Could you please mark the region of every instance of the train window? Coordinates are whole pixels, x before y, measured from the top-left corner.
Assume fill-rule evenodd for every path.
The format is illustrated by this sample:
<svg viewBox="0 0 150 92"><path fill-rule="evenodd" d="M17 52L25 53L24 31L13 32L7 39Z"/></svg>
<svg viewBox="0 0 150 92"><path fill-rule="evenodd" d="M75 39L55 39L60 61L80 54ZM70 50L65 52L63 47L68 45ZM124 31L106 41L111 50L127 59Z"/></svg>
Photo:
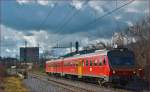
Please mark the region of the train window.
<svg viewBox="0 0 150 92"><path fill-rule="evenodd" d="M90 60L90 66L92 66L92 60Z"/></svg>
<svg viewBox="0 0 150 92"><path fill-rule="evenodd" d="M84 59L81 59L80 61L82 66L84 66Z"/></svg>
<svg viewBox="0 0 150 92"><path fill-rule="evenodd" d="M95 66L97 66L97 60L95 60L94 65Z"/></svg>
<svg viewBox="0 0 150 92"><path fill-rule="evenodd" d="M84 66L84 59L82 62L82 66Z"/></svg>
<svg viewBox="0 0 150 92"><path fill-rule="evenodd" d="M105 58L103 61L104 66L106 63Z"/></svg>
<svg viewBox="0 0 150 92"><path fill-rule="evenodd" d="M75 65L76 66L78 66L77 62Z"/></svg>
<svg viewBox="0 0 150 92"><path fill-rule="evenodd" d="M86 60L86 66L88 66L88 60Z"/></svg>
<svg viewBox="0 0 150 92"><path fill-rule="evenodd" d="M66 63L65 61L64 66L68 66L69 65L67 61Z"/></svg>
<svg viewBox="0 0 150 92"><path fill-rule="evenodd" d="M51 67L51 64L48 64L48 67Z"/></svg>
<svg viewBox="0 0 150 92"><path fill-rule="evenodd" d="M69 66L71 66L73 64L69 62L68 65Z"/></svg>
<svg viewBox="0 0 150 92"><path fill-rule="evenodd" d="M73 64L72 62L70 66L73 66Z"/></svg>
<svg viewBox="0 0 150 92"><path fill-rule="evenodd" d="M73 66L75 66L75 63L73 63Z"/></svg>
<svg viewBox="0 0 150 92"><path fill-rule="evenodd" d="M100 59L99 64L99 66L102 66L103 62L102 64L102 59Z"/></svg>

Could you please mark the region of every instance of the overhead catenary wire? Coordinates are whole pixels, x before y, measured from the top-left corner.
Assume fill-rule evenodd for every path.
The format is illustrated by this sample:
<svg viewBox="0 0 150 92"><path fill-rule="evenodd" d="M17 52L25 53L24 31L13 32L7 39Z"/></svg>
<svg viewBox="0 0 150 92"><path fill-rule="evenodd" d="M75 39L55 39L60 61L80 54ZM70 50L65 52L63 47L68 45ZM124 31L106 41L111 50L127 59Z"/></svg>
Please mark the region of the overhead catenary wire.
<svg viewBox="0 0 150 92"><path fill-rule="evenodd" d="M69 18L67 20L66 17L62 20L66 22L62 23L62 25L60 25L60 28L58 24L58 29L57 29L57 32L55 32L55 34L61 33L67 24L68 24L76 15L79 14L80 10L76 10L72 12L71 16L69 16ZM86 6L90 0L85 0L85 2L83 3L83 5L82 5L83 7ZM65 19L66 19L66 20ZM60 23L59 23L60 24ZM56 44L57 44L57 43Z"/></svg>
<svg viewBox="0 0 150 92"><path fill-rule="evenodd" d="M39 30L41 30L42 26L44 25L48 18L52 13L56 7L57 6L57 2L54 7L53 7L49 10L47 15L46 16L37 28Z"/></svg>
<svg viewBox="0 0 150 92"><path fill-rule="evenodd" d="M68 19L65 19L67 20L63 23L61 23L63 24L59 26L61 27L58 27L58 29L56 33L58 34L58 33L62 32L64 27L77 15L80 11L81 10L75 10ZM83 8L87 3L91 0L85 0L84 4L83 2Z"/></svg>
<svg viewBox="0 0 150 92"><path fill-rule="evenodd" d="M79 10L77 11L77 10L76 11L72 13L72 15L65 21L65 19L67 16L62 20L65 21L62 25L60 25L60 27L58 26L58 30L57 33L62 30L61 29L63 29L69 23L69 21L71 21L75 15L77 15L80 11ZM54 11L54 8L56 8L57 5L57 3L55 5L52 9L50 9L50 11L48 12L47 16L43 19L43 21L40 23L40 25L37 27L38 30L41 30L42 27L50 15L52 14L53 11ZM83 6L86 5L89 0L85 0L85 3L83 3ZM60 23L59 24L60 24Z"/></svg>
<svg viewBox="0 0 150 92"><path fill-rule="evenodd" d="M123 5L116 8L111 11L110 11L99 17L86 24L79 28L80 29L81 29L88 26L93 24L105 17L112 14L113 13L122 8L130 4L136 0L132 0L128 2Z"/></svg>
<svg viewBox="0 0 150 92"><path fill-rule="evenodd" d="M126 6L136 0L131 0L133 1L130 1L127 3L119 7L115 7L117 8L113 10L109 12L108 12L105 14L99 17L84 25L77 29L81 29L89 25L93 25L92 24L97 22L99 20L106 16L107 16L120 9L121 8ZM59 33L62 31L63 31L63 29L74 17L76 15L81 11L78 10L74 12L65 22L61 25L56 33L58 34ZM39 28L40 30L41 27L45 22L51 13L50 11L45 19L44 19ZM91 0L85 0L87 1L83 4L86 5L88 2L89 1ZM65 38L60 39L62 40ZM56 5L55 6L56 8Z"/></svg>
<svg viewBox="0 0 150 92"><path fill-rule="evenodd" d="M105 17L112 14L113 13L126 6L130 4L136 0L132 0L128 2L118 7L117 7L111 11L108 12L101 16L97 18L82 26L77 29L78 30L80 30L84 28L97 22L98 21L99 21ZM59 38L62 40L66 37L62 37L64 38Z"/></svg>

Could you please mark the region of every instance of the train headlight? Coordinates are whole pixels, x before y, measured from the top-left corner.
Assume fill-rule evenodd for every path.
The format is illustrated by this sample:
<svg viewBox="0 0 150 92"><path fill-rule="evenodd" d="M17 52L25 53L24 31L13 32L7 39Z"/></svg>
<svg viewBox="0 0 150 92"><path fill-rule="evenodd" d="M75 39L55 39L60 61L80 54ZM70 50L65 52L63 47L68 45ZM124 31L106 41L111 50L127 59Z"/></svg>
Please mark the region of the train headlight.
<svg viewBox="0 0 150 92"><path fill-rule="evenodd" d="M116 73L114 69L113 72L114 75Z"/></svg>
<svg viewBox="0 0 150 92"><path fill-rule="evenodd" d="M143 69L139 68L141 69L137 69L141 71Z"/></svg>

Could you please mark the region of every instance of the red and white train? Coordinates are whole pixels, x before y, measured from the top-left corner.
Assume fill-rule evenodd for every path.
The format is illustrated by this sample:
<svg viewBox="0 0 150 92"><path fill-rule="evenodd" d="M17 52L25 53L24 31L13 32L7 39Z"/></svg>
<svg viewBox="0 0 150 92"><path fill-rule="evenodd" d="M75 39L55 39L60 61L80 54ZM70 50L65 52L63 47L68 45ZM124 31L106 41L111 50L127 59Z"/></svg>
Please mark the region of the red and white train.
<svg viewBox="0 0 150 92"><path fill-rule="evenodd" d="M66 75L71 76L75 76L79 78L89 78L97 79L100 83L104 83L108 82L109 83L113 82L128 81L134 77L136 73L135 67L135 63L134 56L133 52L127 49L114 49L112 50L100 50L93 53L80 55L75 55L71 57L64 58L48 61L46 63L46 73L55 75L57 75L55 74L64 76Z"/></svg>

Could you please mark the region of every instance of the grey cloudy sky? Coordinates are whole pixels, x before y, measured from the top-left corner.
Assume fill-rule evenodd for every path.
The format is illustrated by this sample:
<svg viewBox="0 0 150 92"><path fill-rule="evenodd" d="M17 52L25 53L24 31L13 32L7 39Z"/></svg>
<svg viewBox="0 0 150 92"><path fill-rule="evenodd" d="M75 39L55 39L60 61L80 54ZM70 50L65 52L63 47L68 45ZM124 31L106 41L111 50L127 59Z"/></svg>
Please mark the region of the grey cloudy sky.
<svg viewBox="0 0 150 92"><path fill-rule="evenodd" d="M67 44L72 41L76 41L76 40L80 41L82 46L86 45L92 41L101 40L106 41L110 39L113 33L118 31L122 31L129 26L133 25L148 15L148 0L135 0L130 4L116 11L110 15L103 18L92 23L90 22L100 17L127 3L132 0L117 0L117 7L116 5L116 1L112 0L2 0L0 5L1 9L1 23L0 23L2 38L2 56L14 56L19 53L19 47L24 45L24 40L27 40L29 46L36 46L40 44L42 50L44 49L48 50L58 42L62 44Z"/></svg>

